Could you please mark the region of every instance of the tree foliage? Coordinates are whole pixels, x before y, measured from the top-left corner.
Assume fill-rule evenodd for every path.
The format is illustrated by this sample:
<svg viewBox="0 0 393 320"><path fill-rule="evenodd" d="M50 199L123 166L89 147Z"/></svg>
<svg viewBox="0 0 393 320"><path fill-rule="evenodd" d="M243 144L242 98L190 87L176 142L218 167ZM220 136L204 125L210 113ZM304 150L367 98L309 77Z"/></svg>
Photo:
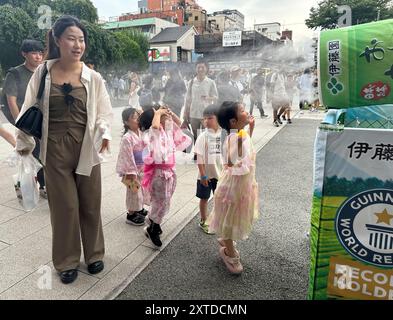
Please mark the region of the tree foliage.
<svg viewBox="0 0 393 320"><path fill-rule="evenodd" d="M362 192L366 190L383 188L381 189L393 189L393 180L388 180L384 181L374 177L365 179L359 178L354 178L351 180L344 178L339 178L336 176L331 177L326 177L324 180L324 196L350 196Z"/></svg>
<svg viewBox="0 0 393 320"><path fill-rule="evenodd" d="M22 57L18 54L20 46L22 42L30 33L30 32L34 27L33 21L23 9L15 8L10 5L0 6L0 58L1 64L4 70L8 70L12 66L16 65L22 62Z"/></svg>
<svg viewBox="0 0 393 320"><path fill-rule="evenodd" d="M143 53L148 51L142 51L140 45L136 42L136 38L134 37L135 33L127 31L114 32L117 41L122 59L119 64L120 67L130 67L134 69L139 69L140 66L142 68L146 67L146 61L145 57Z"/></svg>
<svg viewBox="0 0 393 320"><path fill-rule="evenodd" d="M36 39L44 42L47 30L39 29L37 22L39 18L38 8L42 5L47 5L51 7L52 11L52 24L60 16L64 14L69 14L78 17L86 27L88 32L88 48L85 56L87 60L91 61L97 66L101 68L115 67L116 69L139 70L147 67L147 51L149 47L149 42L147 37L141 32L136 30L132 30L113 32L106 30L97 24L98 17L97 10L89 0L0 0L0 64L3 70L5 70L22 62L23 60L19 52L20 45L23 40L29 38Z"/></svg>
<svg viewBox="0 0 393 320"><path fill-rule="evenodd" d="M355 25L375 21L379 18L380 20L393 18L393 8L392 1L388 0L324 0L318 3L318 7L311 7L309 17L306 21L307 27L314 30L318 28L325 29L333 29L338 27L338 19L342 14L338 13L338 7L341 5L347 5L351 7L352 11L352 24Z"/></svg>
<svg viewBox="0 0 393 320"><path fill-rule="evenodd" d="M82 20L92 23L96 23L98 20L98 15L97 10L94 6L90 0L54 0L51 5L54 11L64 14L72 15L77 17Z"/></svg>

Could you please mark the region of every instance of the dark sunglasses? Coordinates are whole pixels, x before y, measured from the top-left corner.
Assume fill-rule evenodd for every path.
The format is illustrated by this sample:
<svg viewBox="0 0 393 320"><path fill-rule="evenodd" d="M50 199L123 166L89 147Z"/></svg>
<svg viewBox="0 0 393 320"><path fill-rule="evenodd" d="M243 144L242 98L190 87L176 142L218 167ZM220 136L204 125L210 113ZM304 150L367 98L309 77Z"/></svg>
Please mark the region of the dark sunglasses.
<svg viewBox="0 0 393 320"><path fill-rule="evenodd" d="M63 94L64 92L65 96L64 98L67 105L72 105L70 104L74 103L75 99L70 93L72 92L73 88L71 84L69 83L64 83L62 86Z"/></svg>

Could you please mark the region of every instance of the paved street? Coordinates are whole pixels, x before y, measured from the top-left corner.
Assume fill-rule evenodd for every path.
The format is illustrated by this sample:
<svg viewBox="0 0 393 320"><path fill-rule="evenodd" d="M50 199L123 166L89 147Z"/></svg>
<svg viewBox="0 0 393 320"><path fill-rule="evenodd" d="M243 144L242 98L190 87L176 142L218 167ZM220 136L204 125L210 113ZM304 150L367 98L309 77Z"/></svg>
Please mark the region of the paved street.
<svg viewBox="0 0 393 320"><path fill-rule="evenodd" d="M15 198L12 175L16 173L16 168L10 168L4 161L13 149L3 140L0 140L0 216L0 290L0 300L7 299L113 299L119 294L157 257L166 256L166 248L192 219L191 228L195 227L195 217L198 212L198 200L195 196L195 181L198 169L193 165L177 164L178 186L173 197L169 214L165 218L162 226L164 233L162 239L164 244L161 250L155 250L150 241L144 235L141 227L130 226L125 223L125 190L115 172L115 168L122 128L121 121L121 108L114 108L115 118L113 124L113 140L111 146L113 157L109 162L102 165L102 181L103 189L102 210L103 224L106 248L105 269L101 274L93 275L88 273L82 257L77 281L66 286L61 283L51 261L51 230L48 206L46 200L40 200L38 207L34 211L25 212ZM201 250L194 256L206 266L215 262L215 267L221 276L225 275L223 268L217 256L213 238L204 238L197 234L202 246L195 247L195 241L183 241L183 246ZM274 136L288 125L277 128L272 125L271 110L268 106L267 111L271 116L267 119L257 117L253 140L256 150L270 146L266 145ZM252 245L256 238L252 237L244 246L252 246L250 251L239 244L247 270L257 270L246 257L256 248L265 251L268 247L263 247L259 242ZM304 142L297 140L298 149L296 157L308 154L302 151L303 147L312 149L313 129L309 129ZM290 167L287 172L276 171L275 180L283 181L294 175L293 170L300 167L296 162L288 159ZM276 186L277 182L271 181L263 175L274 172L269 167L262 165L266 172L261 171L263 181L261 183L262 190L270 190L267 183ZM200 277L207 284L211 284L212 277L206 277L204 272ZM274 149L270 155L278 158L269 166L276 165L280 157ZM310 168L300 170L299 174L311 174ZM171 258L178 267L186 262ZM269 202L273 199L269 192L263 195ZM306 218L299 236L299 240L308 222ZM275 147L283 150L287 147L281 142ZM302 182L301 186L311 193L311 188ZM272 239L265 232L261 232L262 238ZM305 200L304 210L309 210L309 201ZM290 147L294 140L289 134L288 146ZM299 127L299 133L303 135L307 132ZM179 251L179 254L186 254L188 249ZM286 203L280 203L279 213ZM261 225L262 229L268 227L268 223ZM273 197L283 196L282 191ZM320 113L317 117L321 119L324 114ZM262 219L267 219L268 215L262 215ZM204 241L208 241L206 251ZM278 238L283 234L275 233ZM314 121L305 120L306 124ZM190 257L184 256L187 262ZM271 214L275 211L266 210ZM176 267L172 270L182 270ZM295 122L293 129L298 126ZM286 235L287 240L292 238Z"/></svg>
<svg viewBox="0 0 393 320"><path fill-rule="evenodd" d="M197 226L198 219L196 216L171 243L123 292L117 299L258 299L306 299L308 283L309 253L308 240L305 236L309 226L312 186L312 169L313 147L316 128L320 121L301 118L321 117L306 111L280 132L260 151L257 157L257 178L260 188L260 208L261 216L248 240L238 244L245 270L241 276L229 275L218 254L218 246L215 236L204 234Z"/></svg>

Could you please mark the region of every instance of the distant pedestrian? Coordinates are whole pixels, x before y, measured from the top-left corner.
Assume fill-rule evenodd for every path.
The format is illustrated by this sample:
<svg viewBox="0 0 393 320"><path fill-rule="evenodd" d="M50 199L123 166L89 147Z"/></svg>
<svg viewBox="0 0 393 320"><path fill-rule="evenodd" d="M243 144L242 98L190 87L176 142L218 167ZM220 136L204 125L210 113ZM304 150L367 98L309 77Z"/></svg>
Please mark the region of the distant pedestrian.
<svg viewBox="0 0 393 320"><path fill-rule="evenodd" d="M258 186L255 179L256 159L256 154L253 148L251 138L255 124L254 118L247 113L242 103L230 102L224 102L218 112L218 121L221 127L227 131L228 135L223 145L223 153L224 169L219 179L217 188L214 195L214 205L213 210L207 221L210 233L216 233L219 238L218 240L221 247L219 251L222 258L228 270L232 273L238 274L243 271L243 267L240 261L240 256L238 250L236 250L234 241L247 239L254 223L257 219L259 215L258 208L259 204L258 193ZM249 124L249 131L248 133L243 129Z"/></svg>
<svg viewBox="0 0 393 320"><path fill-rule="evenodd" d="M40 41L27 39L23 41L21 47L21 54L24 58L24 63L7 71L7 74L4 83L4 90L5 98L4 100L5 104L2 109L9 122L14 125L22 107L26 96L26 91L30 80L33 74L42 62L44 47ZM37 179L39 183L39 193L42 198L47 199L46 185L45 181L44 170L40 169L37 174ZM32 154L39 161L40 147L40 140L35 138L35 147Z"/></svg>
<svg viewBox="0 0 393 320"><path fill-rule="evenodd" d="M182 79L179 70L176 68L174 68L169 71L169 78L166 82L164 89L164 95L163 100L164 104L168 105L173 112L180 118L181 111L184 105L185 99L185 95L187 91L186 85Z"/></svg>
<svg viewBox="0 0 393 320"><path fill-rule="evenodd" d="M199 205L201 218L200 218L199 227L206 233L208 233L208 226L206 222L208 201L212 192L214 194L220 174L222 170L221 147L222 143L222 131L218 124L217 117L218 108L213 105L206 107L203 113L204 120L203 121L205 129L198 137L195 143L195 152L197 155L197 163L199 171L198 175L196 196L201 200Z"/></svg>
<svg viewBox="0 0 393 320"><path fill-rule="evenodd" d="M291 117L291 113L293 102L294 95L296 90L297 83L295 78L294 75L288 75L286 80L285 83L285 87L288 98L289 104L289 108L287 108L285 112L282 115L282 119L288 123L289 124L293 123L292 122Z"/></svg>
<svg viewBox="0 0 393 320"><path fill-rule="evenodd" d="M170 73L168 71L164 71L164 72L161 79L161 87L164 88L165 88L166 85L168 80L169 80L170 76Z"/></svg>
<svg viewBox="0 0 393 320"><path fill-rule="evenodd" d="M263 118L267 117L263 108L263 93L265 82L264 74L264 70L263 68L259 68L256 75L252 78L250 86L250 115L252 115L254 106L255 105L259 110L261 118Z"/></svg>
<svg viewBox="0 0 393 320"><path fill-rule="evenodd" d="M238 88L230 84L230 73L227 71L223 71L218 74L217 81L217 85L218 97L217 106L221 106L221 104L225 101L241 102L242 97Z"/></svg>
<svg viewBox="0 0 393 320"><path fill-rule="evenodd" d="M309 68L305 69L304 74L300 76L299 80L298 85L300 91L299 98L299 107L300 109L304 109L308 106L312 104L314 100L314 90L315 92L314 85L314 77Z"/></svg>
<svg viewBox="0 0 393 320"><path fill-rule="evenodd" d="M319 96L318 91L318 81L317 70L315 70L314 73L313 82L312 87L313 85L313 92L312 105L311 112L318 112L318 111L320 104Z"/></svg>
<svg viewBox="0 0 393 320"><path fill-rule="evenodd" d="M285 81L285 74L281 70L274 73L272 77L272 82L274 83L273 88L272 106L273 112L273 125L278 127L282 124L281 117L289 108L290 104L288 96L286 92Z"/></svg>
<svg viewBox="0 0 393 320"><path fill-rule="evenodd" d="M240 102L243 102L245 91L246 88L244 83L242 80L242 69L238 66L232 66L230 70L230 84L236 88L237 88L241 95Z"/></svg>
<svg viewBox="0 0 393 320"><path fill-rule="evenodd" d="M136 78L132 78L131 81L129 90L128 103L129 106L136 109L141 109L139 102L139 97L138 93L141 88L139 85L139 81L136 80Z"/></svg>
<svg viewBox="0 0 393 320"><path fill-rule="evenodd" d="M188 85L186 97L184 118L185 122L190 123L195 141L197 137L198 131L201 127L201 122L203 118L203 110L208 106L212 104L216 103L218 97L217 88L215 82L211 79L207 77L208 70L209 70L207 62L203 61L198 61L196 65L196 77L192 78Z"/></svg>
<svg viewBox="0 0 393 320"><path fill-rule="evenodd" d="M151 107L141 114L139 122L140 129L145 133L144 140L145 144L144 157L144 176L142 182L142 187L146 190L150 200L151 208L148 217L151 224L144 229L146 236L151 240L154 245L158 247L162 246L160 235L162 231L160 226L164 217L169 211L171 199L175 190L177 180L175 170L175 150L181 151L188 147L191 143L191 138L184 134L180 128L181 123L179 118L170 109L163 107L156 110Z"/></svg>
<svg viewBox="0 0 393 320"><path fill-rule="evenodd" d="M139 123L138 121L140 114L135 108L125 108L122 113L122 118L125 131L121 141L119 153L116 168L116 172L122 177L122 181L127 187L126 197L127 215L126 223L138 226L144 225L146 216L148 212L143 208L144 200L143 188L141 187L141 183L143 176L143 171L144 165L142 156L144 147L143 143L142 134L139 128Z"/></svg>
<svg viewBox="0 0 393 320"><path fill-rule="evenodd" d="M120 91L120 80L116 74L112 81L113 96L115 99L119 99Z"/></svg>
<svg viewBox="0 0 393 320"><path fill-rule="evenodd" d="M122 78L120 78L119 81L119 97L122 98L122 97L126 92L125 93L126 89L126 81Z"/></svg>
<svg viewBox="0 0 393 320"><path fill-rule="evenodd" d="M138 91L139 100L139 104L141 108L145 111L152 108L152 106L158 104L160 101L160 93L158 88L153 84L154 80L153 76L149 74L144 77L142 82L143 84L142 88Z"/></svg>

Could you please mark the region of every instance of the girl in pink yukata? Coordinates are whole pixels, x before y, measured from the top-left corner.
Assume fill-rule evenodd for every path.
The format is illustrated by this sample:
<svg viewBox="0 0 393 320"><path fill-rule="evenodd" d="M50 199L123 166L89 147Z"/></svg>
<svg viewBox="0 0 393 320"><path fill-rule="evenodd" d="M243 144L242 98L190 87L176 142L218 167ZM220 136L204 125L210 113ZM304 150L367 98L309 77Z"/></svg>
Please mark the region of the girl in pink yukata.
<svg viewBox="0 0 393 320"><path fill-rule="evenodd" d="M176 185L175 160L175 150L181 151L188 147L192 142L191 138L184 134L180 128L181 124L180 119L168 107L161 107L158 109L151 109L142 113L139 122L140 129L145 132L144 141L146 148L144 151L144 176L142 182L142 187L146 189L150 197L151 209L149 215L150 225L144 229L147 237L151 240L154 245L158 247L162 246L160 235L162 232L160 225L164 217L169 211L171 198L174 192Z"/></svg>
<svg viewBox="0 0 393 320"><path fill-rule="evenodd" d="M125 131L121 141L119 153L116 168L116 172L122 177L122 181L127 187L126 199L127 213L126 223L138 226L144 225L146 216L148 212L143 208L144 203L146 203L143 190L141 186L144 165L142 157L144 146L142 138L142 134L139 128L138 121L140 114L135 108L125 108L122 113L122 119Z"/></svg>

